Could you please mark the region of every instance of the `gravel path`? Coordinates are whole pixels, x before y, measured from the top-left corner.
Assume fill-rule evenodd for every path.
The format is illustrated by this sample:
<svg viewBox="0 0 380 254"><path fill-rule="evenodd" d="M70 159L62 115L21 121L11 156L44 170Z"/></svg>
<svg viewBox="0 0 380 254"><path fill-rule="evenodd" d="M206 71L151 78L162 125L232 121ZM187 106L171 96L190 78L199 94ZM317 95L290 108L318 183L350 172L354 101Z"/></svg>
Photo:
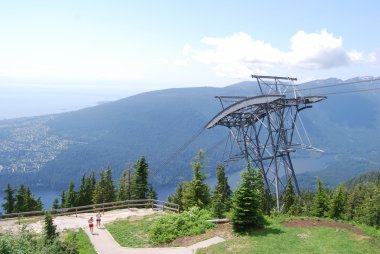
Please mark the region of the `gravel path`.
<svg viewBox="0 0 380 254"><path fill-rule="evenodd" d="M54 223L57 227L57 231L61 232L68 229L77 229L86 227L88 224L88 220L91 216L95 218L96 213L81 213L83 214L74 215L60 216L54 217ZM160 210L154 209L140 209L132 208L130 209L124 209L108 211L102 214L102 223L108 223L120 219L124 219L128 218L132 216L142 216L155 214L159 214L164 213ZM16 232L17 230L21 229L22 225L19 225L17 220L0 220L0 232L11 231ZM29 224L25 224L26 228L34 231L38 233L42 232L43 226L43 217L39 221ZM25 220L29 220L27 217ZM29 218L32 220L34 218Z"/></svg>

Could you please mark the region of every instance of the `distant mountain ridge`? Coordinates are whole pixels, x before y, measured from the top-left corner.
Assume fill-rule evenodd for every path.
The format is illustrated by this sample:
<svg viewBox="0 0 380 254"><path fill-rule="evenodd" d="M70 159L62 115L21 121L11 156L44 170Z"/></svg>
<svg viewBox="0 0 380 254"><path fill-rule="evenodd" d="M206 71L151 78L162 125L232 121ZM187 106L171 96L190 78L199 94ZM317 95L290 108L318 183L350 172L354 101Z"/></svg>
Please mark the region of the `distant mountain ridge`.
<svg viewBox="0 0 380 254"><path fill-rule="evenodd" d="M192 174L190 164L198 149L202 148L206 151L208 171L212 175L216 165L222 158L224 146L223 139L227 139L227 130L219 127L203 131L201 135L184 150L175 157L171 158L172 154L195 134L202 129L209 120L221 110L220 104L213 97L217 95L257 95L257 83L248 81L221 88L205 87L169 89L147 92L116 101L81 110L48 116L0 121L0 184L24 182L42 188L64 189L71 179L78 181L83 174L109 166L113 169L114 177L118 178L122 170L129 164L134 162L144 154L150 165L152 179L155 186L174 185L178 182L190 178ZM308 170L307 163L295 171L304 172L298 176L303 186L310 186L319 172L327 185L335 185L337 179L346 180L362 172L377 168L380 163L380 150L377 141L380 137L379 127L380 119L380 92L331 96L325 101L317 104L310 110L302 112L303 122L314 145L326 151L325 155L310 155L299 152L294 153L295 157L304 158L310 156L317 162L320 157L322 171ZM304 87L341 82L335 78L323 81L308 82ZM231 173L241 169L235 166L226 170Z"/></svg>

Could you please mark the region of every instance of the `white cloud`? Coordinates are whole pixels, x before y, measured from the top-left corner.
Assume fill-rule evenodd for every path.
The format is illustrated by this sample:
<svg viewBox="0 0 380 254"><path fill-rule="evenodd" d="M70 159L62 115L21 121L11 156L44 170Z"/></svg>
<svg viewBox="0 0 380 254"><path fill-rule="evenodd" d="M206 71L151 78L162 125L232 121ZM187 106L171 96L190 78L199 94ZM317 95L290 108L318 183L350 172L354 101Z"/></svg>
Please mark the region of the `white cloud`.
<svg viewBox="0 0 380 254"><path fill-rule="evenodd" d="M367 55L356 50L347 51L343 46L343 39L335 36L325 30L322 30L318 33L307 33L303 31L299 31L290 38L290 51L282 51L263 41L253 39L250 35L242 32L231 35L233 36L223 38L205 37L200 41L208 47L204 49L194 49L187 43L183 49L183 55L189 56L193 60L202 64L208 65L215 71L217 76L225 76L245 78L253 73L266 73L273 68L277 67L291 69L323 70L343 66L347 66L356 63L373 63L377 61L375 52Z"/></svg>
<svg viewBox="0 0 380 254"><path fill-rule="evenodd" d="M306 69L325 69L347 65L349 64L350 58L348 54L342 46L342 37L336 38L325 30L323 30L319 33L314 33L308 34L303 31L298 32L290 39L292 51L284 54L286 55L285 60L294 66Z"/></svg>

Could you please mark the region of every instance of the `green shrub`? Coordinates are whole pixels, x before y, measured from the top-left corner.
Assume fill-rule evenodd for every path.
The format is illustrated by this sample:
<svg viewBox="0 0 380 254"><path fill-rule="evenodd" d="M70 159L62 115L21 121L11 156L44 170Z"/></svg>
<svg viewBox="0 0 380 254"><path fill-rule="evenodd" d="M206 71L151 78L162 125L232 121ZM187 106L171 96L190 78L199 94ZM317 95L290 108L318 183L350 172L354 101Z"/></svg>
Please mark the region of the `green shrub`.
<svg viewBox="0 0 380 254"><path fill-rule="evenodd" d="M78 253L75 246L71 246L63 242L58 239L53 240L47 244L44 240L43 236L33 233L23 229L18 233L11 233L9 232L0 234L0 253L3 254L49 254L53 253L58 254L76 254Z"/></svg>
<svg viewBox="0 0 380 254"><path fill-rule="evenodd" d="M192 207L187 211L180 214L174 214L166 215L155 221L152 225L149 231L149 237L152 242L159 243L167 243L179 237L184 236L188 236L200 234L206 232L206 230L215 226L213 223L206 221L211 218L211 213L206 210L202 210L197 207Z"/></svg>

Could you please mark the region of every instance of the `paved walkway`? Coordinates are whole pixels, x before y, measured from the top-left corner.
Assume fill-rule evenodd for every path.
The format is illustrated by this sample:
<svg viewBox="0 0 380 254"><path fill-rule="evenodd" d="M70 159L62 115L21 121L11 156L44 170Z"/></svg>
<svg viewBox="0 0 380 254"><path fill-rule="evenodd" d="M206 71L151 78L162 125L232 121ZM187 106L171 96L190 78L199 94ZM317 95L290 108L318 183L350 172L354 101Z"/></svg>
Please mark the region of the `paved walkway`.
<svg viewBox="0 0 380 254"><path fill-rule="evenodd" d="M122 247L117 243L106 229L102 226L101 228L94 228L94 232L92 235L88 227L85 228L85 231L89 237L90 240L94 246L98 254L110 254L108 253L117 254L191 254L195 253L197 249L202 248L225 241L225 239L219 237L215 237L198 243L187 247L148 248L130 248Z"/></svg>

